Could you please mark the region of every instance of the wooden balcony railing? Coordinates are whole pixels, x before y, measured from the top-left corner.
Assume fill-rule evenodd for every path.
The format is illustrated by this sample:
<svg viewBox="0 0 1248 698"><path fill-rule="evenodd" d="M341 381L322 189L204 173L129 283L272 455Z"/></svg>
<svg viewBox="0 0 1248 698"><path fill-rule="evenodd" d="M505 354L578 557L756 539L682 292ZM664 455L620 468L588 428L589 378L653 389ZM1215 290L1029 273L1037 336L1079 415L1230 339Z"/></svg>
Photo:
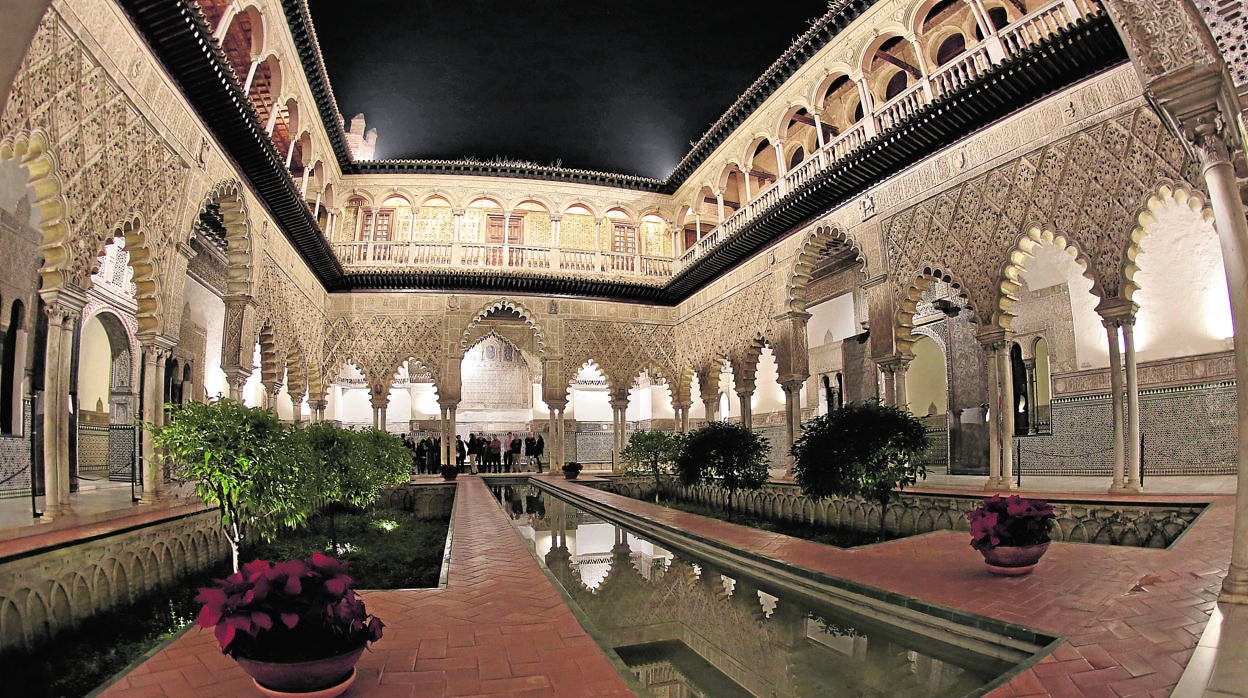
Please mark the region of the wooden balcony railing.
<svg viewBox="0 0 1248 698"><path fill-rule="evenodd" d="M784 174L683 252L677 259L634 254L495 244L405 241L385 242L338 242L331 245L344 266L371 268L426 268L511 269L615 278L650 280L660 283L705 255L777 203L784 195L801 187L854 152L879 133L899 125L937 99L961 89L998 64L1028 50L1034 44L1085 17L1098 15L1103 11L1095 0L1053 0L986 38L875 109L872 114L845 130Z"/></svg>

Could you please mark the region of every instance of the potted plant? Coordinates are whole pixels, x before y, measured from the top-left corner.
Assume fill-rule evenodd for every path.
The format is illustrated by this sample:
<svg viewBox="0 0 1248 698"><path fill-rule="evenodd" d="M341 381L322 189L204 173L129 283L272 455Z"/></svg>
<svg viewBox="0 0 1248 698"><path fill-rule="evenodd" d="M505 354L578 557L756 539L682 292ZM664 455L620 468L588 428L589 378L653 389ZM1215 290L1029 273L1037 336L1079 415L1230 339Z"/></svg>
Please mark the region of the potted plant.
<svg viewBox="0 0 1248 698"><path fill-rule="evenodd" d="M233 657L263 692L270 694L319 692L317 696L336 696L346 690L355 679L354 666L367 644L381 639L384 624L366 611L364 603L354 592L351 578L345 574L346 563L316 552L310 560L297 559L276 563L258 559L244 565L242 569L199 590L196 600L203 603L196 625L202 628L213 628L223 653Z"/></svg>
<svg viewBox="0 0 1248 698"><path fill-rule="evenodd" d="M581 463L573 461L565 464L562 468L565 478L571 480L576 479L583 468Z"/></svg>
<svg viewBox="0 0 1248 698"><path fill-rule="evenodd" d="M972 535L971 546L982 554L992 573L1007 575L1020 575L1029 573L1048 548L1050 541L1050 533L1055 515L1052 506L1044 500L1020 498L1017 494L1004 499L998 494L983 500L982 504L967 515Z"/></svg>
<svg viewBox="0 0 1248 698"><path fill-rule="evenodd" d="M439 469L444 480L455 480L458 474L458 470L456 466L447 464L443 464Z"/></svg>

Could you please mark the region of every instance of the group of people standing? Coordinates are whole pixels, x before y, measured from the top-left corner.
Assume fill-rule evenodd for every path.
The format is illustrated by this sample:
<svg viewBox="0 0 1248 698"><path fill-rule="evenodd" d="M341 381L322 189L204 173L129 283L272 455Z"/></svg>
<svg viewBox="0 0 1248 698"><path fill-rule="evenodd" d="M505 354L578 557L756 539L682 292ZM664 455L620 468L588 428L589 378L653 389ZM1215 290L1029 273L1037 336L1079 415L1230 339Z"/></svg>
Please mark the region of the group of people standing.
<svg viewBox="0 0 1248 698"><path fill-rule="evenodd" d="M523 439L519 433L508 433L505 439L500 439L497 434L478 436L474 433L470 433L465 449L472 472L516 472L526 471L535 466L538 473L542 472L542 456L544 452L544 440L540 434L535 437L531 431Z"/></svg>
<svg viewBox="0 0 1248 698"><path fill-rule="evenodd" d="M539 474L543 470L542 458L545 446L543 437L530 432L523 437L518 433L509 432L503 440L496 434L489 435L470 433L467 441L457 434L455 448L455 466L458 471L475 473L482 472L518 472L527 471L534 467ZM403 433L403 442L412 451L413 472L419 474L439 474L441 470L441 438L436 436L427 436L418 440Z"/></svg>

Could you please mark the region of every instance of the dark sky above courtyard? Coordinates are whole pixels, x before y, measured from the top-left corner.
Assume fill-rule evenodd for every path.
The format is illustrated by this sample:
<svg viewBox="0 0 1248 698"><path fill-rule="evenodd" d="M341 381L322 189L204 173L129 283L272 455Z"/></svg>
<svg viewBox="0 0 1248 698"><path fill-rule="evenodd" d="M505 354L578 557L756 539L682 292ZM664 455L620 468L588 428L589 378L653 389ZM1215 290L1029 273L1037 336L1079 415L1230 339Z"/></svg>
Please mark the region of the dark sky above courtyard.
<svg viewBox="0 0 1248 698"><path fill-rule="evenodd" d="M736 4L647 0L592 1L538 0L507 2L500 0L310 0L309 4L339 108L347 119L362 111L379 133L377 159L492 159L496 156L542 164L664 178L715 120L827 7L827 0L799 0L751 5L753 13Z"/></svg>

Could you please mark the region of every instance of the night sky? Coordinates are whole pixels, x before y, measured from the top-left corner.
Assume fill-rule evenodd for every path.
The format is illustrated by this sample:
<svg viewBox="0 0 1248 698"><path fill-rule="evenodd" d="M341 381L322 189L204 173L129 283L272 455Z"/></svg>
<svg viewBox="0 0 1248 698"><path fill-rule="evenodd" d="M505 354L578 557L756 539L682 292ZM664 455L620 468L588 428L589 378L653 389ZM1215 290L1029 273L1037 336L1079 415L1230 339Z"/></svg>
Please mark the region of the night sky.
<svg viewBox="0 0 1248 698"><path fill-rule="evenodd" d="M814 19L827 12L827 0L795 0L779 4L761 3L749 14L736 5L654 0L505 2L498 0L309 0L309 4L335 95L346 120L363 111L369 128L379 129L377 159L492 159L496 156L540 164L665 178L695 142Z"/></svg>

